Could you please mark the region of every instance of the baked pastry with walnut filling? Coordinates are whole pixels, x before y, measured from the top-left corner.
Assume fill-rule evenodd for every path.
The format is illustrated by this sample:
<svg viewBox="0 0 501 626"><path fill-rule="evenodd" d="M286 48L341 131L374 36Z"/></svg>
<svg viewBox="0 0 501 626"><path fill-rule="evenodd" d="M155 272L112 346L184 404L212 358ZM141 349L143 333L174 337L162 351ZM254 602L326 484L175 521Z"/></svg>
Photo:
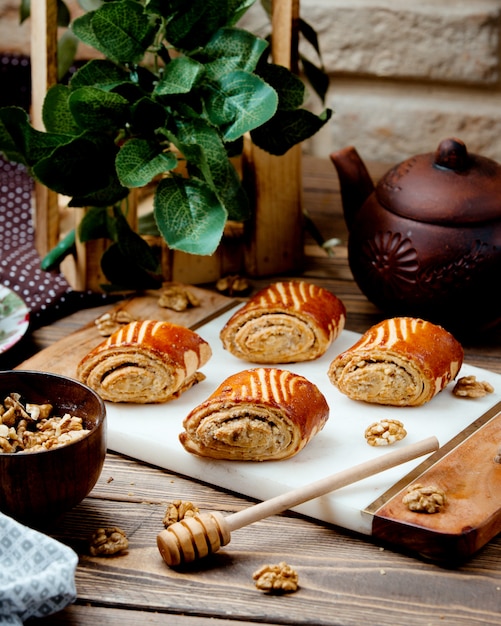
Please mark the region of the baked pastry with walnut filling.
<svg viewBox="0 0 501 626"><path fill-rule="evenodd" d="M385 405L406 406L420 406L429 401L456 377L462 365L463 359L463 348L453 335L442 327L421 319L406 317L398 317L385 320L370 328L352 347L340 354L331 362L328 372L329 379L342 393L355 400Z"/></svg>
<svg viewBox="0 0 501 626"><path fill-rule="evenodd" d="M254 363L270 364L289 363L313 360L322 356L344 328L346 312L343 302L326 289L303 281L275 283L257 293L231 317L222 330L220 335L224 348L238 358Z"/></svg>
<svg viewBox="0 0 501 626"><path fill-rule="evenodd" d="M161 403L177 397L206 376L197 370L210 360L212 353L209 344L196 333L184 327L167 322L147 320L133 322L121 328L97 346L81 360L77 368L77 376L85 384L92 388L105 400L114 402Z"/></svg>

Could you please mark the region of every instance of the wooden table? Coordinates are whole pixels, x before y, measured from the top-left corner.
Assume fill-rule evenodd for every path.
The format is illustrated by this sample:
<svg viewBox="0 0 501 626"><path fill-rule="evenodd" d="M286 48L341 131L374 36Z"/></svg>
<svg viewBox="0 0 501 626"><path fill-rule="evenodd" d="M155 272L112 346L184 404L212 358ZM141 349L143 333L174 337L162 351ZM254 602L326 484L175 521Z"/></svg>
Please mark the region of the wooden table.
<svg viewBox="0 0 501 626"><path fill-rule="evenodd" d="M167 567L156 549L156 539L167 504L175 499L190 500L203 509L229 514L252 504L251 500L109 452L100 480L88 498L47 531L51 535L74 548L80 556L76 577L78 600L59 614L35 622L41 624L183 624L193 626L210 623L219 626L262 623L275 624L398 625L408 623L414 626L501 624L501 536L495 538L471 560L456 568L449 569L405 555L344 530L288 513L269 518L235 532L229 545L210 558L176 571ZM305 159L305 205L326 237L339 237L342 242L331 259L308 240L303 277L331 289L345 302L348 312L347 329L361 332L384 316L360 293L350 274L346 253L346 232L341 213L337 179L328 160ZM47 327L39 329L18 346L0 358L0 366L4 369L16 366L33 353L49 345L99 316L107 307L81 311ZM295 594L269 597L256 589L251 576L261 564L285 561L298 571L300 588ZM98 526L119 526L126 531L131 544L128 553L109 559L88 556L87 538ZM466 360L472 364L501 373L501 344L499 332L465 346ZM383 165L370 168L375 177L384 170ZM255 280L252 284L256 289L270 280Z"/></svg>

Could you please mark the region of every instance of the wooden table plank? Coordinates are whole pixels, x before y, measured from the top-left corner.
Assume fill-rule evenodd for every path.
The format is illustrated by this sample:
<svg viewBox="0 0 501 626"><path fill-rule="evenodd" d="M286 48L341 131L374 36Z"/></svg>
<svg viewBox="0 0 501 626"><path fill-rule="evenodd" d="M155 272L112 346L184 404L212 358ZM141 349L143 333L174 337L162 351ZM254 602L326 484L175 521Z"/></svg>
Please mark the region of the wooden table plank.
<svg viewBox="0 0 501 626"><path fill-rule="evenodd" d="M501 542L497 538L470 562L454 570L446 570L395 552L329 525L312 522L294 514L274 516L234 532L230 543L213 556L176 570L166 567L157 550L155 542L168 501L179 499L191 500L204 511L217 510L226 515L252 504L250 500L114 454L109 454L100 480L89 498L61 519L50 534L75 548L80 556L77 574L78 604L125 609L132 612L149 611L193 617L220 618L250 622L310 624L360 624L370 616L370 623L394 625L407 621L418 626L433 624L496 624L501 603L499 569ZM265 596L254 587L251 574L264 563L277 563L284 560L296 568L300 578L300 589L296 594L280 597ZM88 556L87 541L94 528L102 525L118 525L128 533L130 545L127 555L110 558ZM88 614L71 612L73 623L88 623ZM119 624L120 614L106 614L106 624Z"/></svg>

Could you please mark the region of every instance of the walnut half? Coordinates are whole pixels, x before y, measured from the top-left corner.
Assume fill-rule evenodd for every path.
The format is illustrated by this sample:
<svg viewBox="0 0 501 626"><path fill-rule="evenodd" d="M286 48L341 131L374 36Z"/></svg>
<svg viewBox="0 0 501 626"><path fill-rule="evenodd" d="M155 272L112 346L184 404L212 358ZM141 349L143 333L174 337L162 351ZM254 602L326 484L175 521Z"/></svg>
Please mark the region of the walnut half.
<svg viewBox="0 0 501 626"><path fill-rule="evenodd" d="M432 514L437 513L446 505L446 495L442 490L435 486L424 486L420 484L413 484L408 490L402 501L410 510L415 512Z"/></svg>
<svg viewBox="0 0 501 626"><path fill-rule="evenodd" d="M273 593L288 593L295 592L298 588L298 573L285 562L281 562L276 565L266 564L253 573L253 579L257 588L263 591Z"/></svg>
<svg viewBox="0 0 501 626"><path fill-rule="evenodd" d="M110 336L124 326L136 320L125 310L120 310L118 311L105 313L94 321L100 335L105 336Z"/></svg>
<svg viewBox="0 0 501 626"><path fill-rule="evenodd" d="M163 521L165 528L167 528L171 525L187 517L193 517L199 512L199 508L195 506L192 502L188 501L175 500L168 505Z"/></svg>
<svg viewBox="0 0 501 626"><path fill-rule="evenodd" d="M91 537L89 549L92 556L112 556L128 549L129 544L128 539L124 531L117 527L109 527L107 528L98 528Z"/></svg>
<svg viewBox="0 0 501 626"><path fill-rule="evenodd" d="M479 398L495 391L491 384L485 381L478 381L474 375L469 375L458 379L453 389L453 393L456 397L473 398Z"/></svg>
<svg viewBox="0 0 501 626"><path fill-rule="evenodd" d="M182 286L176 285L165 285L163 288L158 300L158 305L161 307L170 309L180 313L191 307L196 307L200 306L200 301L190 290Z"/></svg>
<svg viewBox="0 0 501 626"><path fill-rule="evenodd" d="M369 445L376 446L390 445L404 438L407 434L407 433L402 422L394 419L385 419L372 424L365 430L365 437Z"/></svg>

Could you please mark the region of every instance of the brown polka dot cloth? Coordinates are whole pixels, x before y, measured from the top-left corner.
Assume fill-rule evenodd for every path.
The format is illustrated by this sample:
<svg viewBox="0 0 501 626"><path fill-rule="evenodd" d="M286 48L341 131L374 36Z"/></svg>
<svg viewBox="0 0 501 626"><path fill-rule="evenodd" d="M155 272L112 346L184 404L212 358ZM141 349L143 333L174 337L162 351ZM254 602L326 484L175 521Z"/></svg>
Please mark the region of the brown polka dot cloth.
<svg viewBox="0 0 501 626"><path fill-rule="evenodd" d="M0 282L21 297L30 310L30 323L32 329L48 324L79 309L102 305L115 300L107 295L86 292L73 291L62 275L56 272L46 272L40 269L40 258L34 247L34 235L31 217L32 213L32 200L33 182L23 165L8 162L0 156Z"/></svg>

